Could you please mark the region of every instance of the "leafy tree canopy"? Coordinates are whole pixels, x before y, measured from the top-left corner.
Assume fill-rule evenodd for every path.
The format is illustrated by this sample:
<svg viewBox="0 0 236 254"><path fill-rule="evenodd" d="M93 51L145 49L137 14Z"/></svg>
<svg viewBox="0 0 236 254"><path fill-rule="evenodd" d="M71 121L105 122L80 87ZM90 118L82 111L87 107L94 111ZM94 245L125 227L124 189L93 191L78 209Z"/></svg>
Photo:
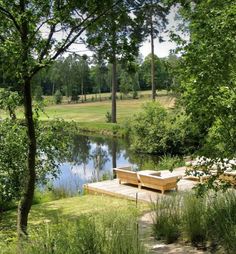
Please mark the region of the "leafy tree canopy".
<svg viewBox="0 0 236 254"><path fill-rule="evenodd" d="M228 156L232 156L236 150L236 128L236 64L236 46L235 42L236 32L236 5L235 1L228 0L224 1L200 1L202 0L183 5L181 10L184 18L189 24L190 41L185 46L181 48L184 53L182 57L182 78L183 99L187 112L191 117L200 130L206 137L206 141L209 152L211 156L215 154Z"/></svg>

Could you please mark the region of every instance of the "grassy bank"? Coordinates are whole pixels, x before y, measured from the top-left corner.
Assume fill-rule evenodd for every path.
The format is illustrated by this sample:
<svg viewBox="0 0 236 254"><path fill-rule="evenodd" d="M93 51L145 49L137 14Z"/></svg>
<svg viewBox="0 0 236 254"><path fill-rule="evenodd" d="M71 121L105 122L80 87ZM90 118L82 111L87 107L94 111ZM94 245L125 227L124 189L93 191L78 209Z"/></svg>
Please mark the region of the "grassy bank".
<svg viewBox="0 0 236 254"><path fill-rule="evenodd" d="M146 102L150 101L149 95L150 91L143 91L143 97L136 99L129 99L117 100L117 124L106 123L106 116L107 112L111 112L111 100L98 101L94 102L89 102L73 104L68 104L52 105L44 107L44 112L39 111L40 121L52 121L56 119L62 119L66 121L74 121L78 123L78 127L81 132L87 132L105 135L116 136L122 136L123 134L122 127L129 118L136 113L140 112ZM166 108L170 108L174 107L175 99L176 98L162 90L157 98L161 105ZM23 116L23 109L19 108L17 111L17 118L21 119ZM6 113L0 110L0 118L6 117Z"/></svg>
<svg viewBox="0 0 236 254"><path fill-rule="evenodd" d="M90 215L102 214L105 212L119 211L121 213L125 212L128 209L136 209L135 202L130 201L123 199L116 198L105 196L87 195L83 195L85 196L77 197L67 198L36 205L33 205L30 213L29 220L29 233L34 232L35 228L39 225L46 222L55 223L61 218L67 219L71 219L80 216L84 214ZM0 218L0 243L5 243L11 241L15 238L16 234L16 221L17 217L16 210L12 210L2 214ZM141 213L149 208L147 204L139 203L137 211Z"/></svg>

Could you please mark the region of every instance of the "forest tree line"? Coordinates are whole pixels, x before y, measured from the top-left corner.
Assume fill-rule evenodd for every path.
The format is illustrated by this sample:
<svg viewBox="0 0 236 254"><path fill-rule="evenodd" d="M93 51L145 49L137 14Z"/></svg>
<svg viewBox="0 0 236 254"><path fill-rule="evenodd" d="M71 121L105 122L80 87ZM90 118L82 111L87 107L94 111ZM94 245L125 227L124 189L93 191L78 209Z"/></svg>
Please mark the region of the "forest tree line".
<svg viewBox="0 0 236 254"><path fill-rule="evenodd" d="M68 97L70 101L74 102L81 101L86 101L86 94L97 94L99 99L99 94L107 92L111 92L112 66L111 64L103 62L98 62L94 56L90 57L85 54L83 55L71 54L66 57L62 57L55 61L52 66L41 70L33 79L33 94L36 99L44 95L49 96L53 96L56 92ZM128 95L133 98L138 98L138 91L149 90L151 89L151 56L150 54L143 59L141 55L135 59L135 61L123 63L118 63L117 68L117 89L124 97ZM173 89L176 84L173 73L173 67L178 63L178 59L174 53L165 58L158 58L155 54L155 67L156 71L155 76L155 80L158 90L164 89L167 90ZM2 87L6 86L4 75L0 75L2 77L0 86Z"/></svg>

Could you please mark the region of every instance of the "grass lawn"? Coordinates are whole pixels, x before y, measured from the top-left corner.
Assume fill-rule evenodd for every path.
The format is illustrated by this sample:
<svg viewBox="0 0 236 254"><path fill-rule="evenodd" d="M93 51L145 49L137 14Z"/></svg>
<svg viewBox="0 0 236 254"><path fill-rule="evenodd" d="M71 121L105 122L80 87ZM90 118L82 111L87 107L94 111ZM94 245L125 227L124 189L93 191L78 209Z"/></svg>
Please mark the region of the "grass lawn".
<svg viewBox="0 0 236 254"><path fill-rule="evenodd" d="M111 100L103 100L105 101L88 102L84 103L70 104L50 105L45 107L43 112L39 112L40 120L47 121L55 120L59 118L68 121L72 121L79 122L79 127L82 132L87 132L100 134L104 135L121 136L123 135L122 128L117 129L118 125L110 123L106 123L106 113L111 111ZM133 115L138 112L142 110L143 106L146 102L150 101L150 91L142 91L142 97L138 99L117 100L117 120L118 124L122 123L125 119L129 119ZM171 94L169 94L165 91L159 91L157 99L160 103L160 104L166 108L173 108L175 103L175 97ZM23 109L19 108L17 111L17 118L23 118ZM5 118L7 113L0 110L0 117Z"/></svg>
<svg viewBox="0 0 236 254"><path fill-rule="evenodd" d="M106 123L106 118L105 116L107 112L111 112L111 100L105 100L107 101L88 102L84 103L72 104L65 104L45 106L44 113L40 112L40 120L52 120L56 118L61 118L67 121L85 122L96 123ZM139 99L117 100L117 119L118 123L122 122L125 119L140 111L146 102L150 101L150 98L144 97ZM175 97L167 94L159 94L159 97L157 97L157 101L166 108L170 108L174 106ZM20 108L17 113L17 117L20 118L23 116L23 110L24 109ZM0 117L5 117L7 113L1 112Z"/></svg>
<svg viewBox="0 0 236 254"><path fill-rule="evenodd" d="M72 218L84 214L100 214L108 211L110 212L119 210L121 212L131 208L131 209L135 209L136 205L134 201L130 201L123 199L106 196L98 195L84 195L84 196L62 199L32 206L29 218L29 230L34 229L34 226L47 222L51 222L56 221L61 218ZM16 236L16 223L17 215L16 210L12 210L2 214L2 217L0 217L0 243L6 240ZM148 204L142 203L138 203L138 211L141 213L145 211L150 210Z"/></svg>
<svg viewBox="0 0 236 254"><path fill-rule="evenodd" d="M106 120L105 116L108 111L111 112L111 101L103 101L101 102L93 102L74 104L69 104L55 105L49 106L45 108L45 114L41 114L40 119L43 120L48 120L56 118L62 118L65 120L69 121L73 120L79 122L97 122L104 123ZM117 100L117 121L121 122L125 119L138 112L142 109L144 103L151 100L145 99L140 99L136 100ZM169 96L162 96L157 99L164 107L169 108L174 106L174 98Z"/></svg>

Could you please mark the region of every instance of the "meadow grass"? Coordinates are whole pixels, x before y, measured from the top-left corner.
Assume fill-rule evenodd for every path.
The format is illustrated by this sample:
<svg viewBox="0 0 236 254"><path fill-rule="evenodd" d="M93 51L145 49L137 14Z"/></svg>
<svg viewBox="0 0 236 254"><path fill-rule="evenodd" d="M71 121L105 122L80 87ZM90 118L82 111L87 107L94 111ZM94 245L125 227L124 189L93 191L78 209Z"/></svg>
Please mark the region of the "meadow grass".
<svg viewBox="0 0 236 254"><path fill-rule="evenodd" d="M142 241L140 241L137 223L138 213L133 209L127 209L121 213L118 210L114 211L105 211L101 214L83 214L76 218L67 219L60 217L58 221L52 223L48 221L44 224L41 224L31 232L30 239L18 243L14 241L2 247L0 251L1 254L11 254L19 252L26 254L37 254L52 253L62 254L66 253L71 254L138 254L145 254L146 252Z"/></svg>
<svg viewBox="0 0 236 254"><path fill-rule="evenodd" d="M39 112L40 120L54 120L58 118L64 119L66 121L87 122L96 124L99 123L106 123L106 118L105 116L108 111L111 112L111 100L106 101L88 102L85 103L69 104L52 105L44 107L44 112ZM117 100L117 123L121 122L142 110L144 104L151 99L142 98L137 100ZM168 95L164 95L157 98L161 105L167 108L170 108L174 106L175 98ZM21 107L17 112L17 117L22 119L23 115L23 110ZM1 118L7 115L3 112L1 112Z"/></svg>
<svg viewBox="0 0 236 254"><path fill-rule="evenodd" d="M45 223L45 221L49 221L53 223L58 221L59 218L70 219L78 217L84 214L91 215L102 214L107 211L111 212L115 211L119 211L121 213L125 212L128 208L136 209L135 202L123 199L100 195L86 195L82 196L78 196L70 198L62 199L41 204L33 205L29 217L29 232L35 229L38 225ZM3 213L0 218L0 242L6 242L10 241L16 237L16 224L17 214L16 209L9 211ZM137 210L140 214L141 213L149 209L148 205L144 203L139 203Z"/></svg>
<svg viewBox="0 0 236 254"><path fill-rule="evenodd" d="M45 108L45 114L40 113L40 120L48 120L58 118L62 118L67 121L71 121L72 120L78 122L88 122L105 123L106 119L106 113L111 111L111 101L104 101L100 102L91 102L75 104L67 104L55 105L49 106ZM117 121L120 122L134 114L142 110L144 102L150 101L147 99L140 99L138 100L117 100ZM174 98L167 96L163 96L158 98L158 100L164 107L169 108L174 106Z"/></svg>
<svg viewBox="0 0 236 254"><path fill-rule="evenodd" d="M73 121L78 123L79 130L83 132L87 132L105 135L118 136L124 136L125 129L124 127L126 123L130 121L131 117L135 114L139 112L143 109L143 105L150 100L149 95L151 91L142 91L142 97L138 99L129 99L117 100L117 123L119 124L107 123L106 116L107 112L111 112L111 100L98 101L94 102L74 103L65 103L57 105L49 105L44 107L43 110L38 110L39 120L44 121L53 121L57 119L62 119L69 122ZM165 91L160 91L158 95L157 100L163 107L168 108L173 108L175 104L175 97L173 94L169 94ZM23 108L19 107L16 113L18 119L23 119ZM8 116L6 112L0 110L0 119ZM45 100L49 100L49 98L45 98ZM68 101L64 99L64 103Z"/></svg>

